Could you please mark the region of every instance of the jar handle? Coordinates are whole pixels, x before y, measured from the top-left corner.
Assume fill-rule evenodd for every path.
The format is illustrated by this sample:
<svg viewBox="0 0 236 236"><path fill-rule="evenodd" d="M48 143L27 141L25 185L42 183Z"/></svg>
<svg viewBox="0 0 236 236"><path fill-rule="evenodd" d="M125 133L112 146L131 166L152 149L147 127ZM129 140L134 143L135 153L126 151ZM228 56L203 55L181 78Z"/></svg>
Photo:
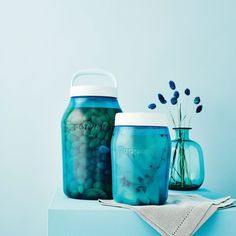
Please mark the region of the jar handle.
<svg viewBox="0 0 236 236"><path fill-rule="evenodd" d="M115 88L117 88L117 82L115 76L111 73L105 70L101 69L89 69L85 70L80 70L75 73L72 77L71 83L71 87L73 87L75 83L76 80L80 77L88 75L97 75L106 76L110 78L113 82Z"/></svg>

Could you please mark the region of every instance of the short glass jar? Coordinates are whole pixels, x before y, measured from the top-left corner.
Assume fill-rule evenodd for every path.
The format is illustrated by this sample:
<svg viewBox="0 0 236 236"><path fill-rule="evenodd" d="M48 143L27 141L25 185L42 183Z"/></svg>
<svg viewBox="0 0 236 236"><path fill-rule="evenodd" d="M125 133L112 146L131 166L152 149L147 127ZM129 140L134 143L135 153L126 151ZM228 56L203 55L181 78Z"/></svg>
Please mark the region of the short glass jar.
<svg viewBox="0 0 236 236"><path fill-rule="evenodd" d="M168 191L169 169L171 150L171 142L166 120L162 114L154 113L116 113L115 126L112 138L111 146L112 164L112 189L114 201L135 205L163 204L167 201Z"/></svg>

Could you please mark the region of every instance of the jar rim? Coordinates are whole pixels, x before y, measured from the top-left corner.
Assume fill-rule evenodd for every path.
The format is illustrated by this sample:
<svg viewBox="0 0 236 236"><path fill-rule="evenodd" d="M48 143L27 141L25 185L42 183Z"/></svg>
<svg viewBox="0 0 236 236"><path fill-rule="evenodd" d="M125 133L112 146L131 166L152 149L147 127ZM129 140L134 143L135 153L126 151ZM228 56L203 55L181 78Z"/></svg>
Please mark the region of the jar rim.
<svg viewBox="0 0 236 236"><path fill-rule="evenodd" d="M174 127L173 130L191 130L193 128L189 127Z"/></svg>

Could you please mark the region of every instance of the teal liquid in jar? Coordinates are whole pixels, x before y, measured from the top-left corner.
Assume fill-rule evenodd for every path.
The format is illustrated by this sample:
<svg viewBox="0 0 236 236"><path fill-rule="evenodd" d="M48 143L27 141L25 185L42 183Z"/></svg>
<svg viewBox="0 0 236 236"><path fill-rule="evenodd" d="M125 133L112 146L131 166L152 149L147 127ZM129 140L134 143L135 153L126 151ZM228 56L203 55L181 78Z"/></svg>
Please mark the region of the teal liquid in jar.
<svg viewBox="0 0 236 236"><path fill-rule="evenodd" d="M65 194L70 198L83 199L97 199L99 198L108 199L112 198L111 158L110 145L112 135L114 127L115 114L121 111L116 97L101 96L99 89L94 92L94 88L91 90L86 92L86 96L80 96L81 90L77 91L79 96L72 96L68 107L63 116L61 124L62 134L63 171L63 189ZM100 96L93 96L97 94Z"/></svg>
<svg viewBox="0 0 236 236"><path fill-rule="evenodd" d="M169 169L171 150L171 142L168 128L165 126L158 125L158 115L154 115L155 121L145 120L153 114L143 114L127 113L130 120L122 119L127 116L124 114L117 114L118 118L115 127L112 139L112 162L113 196L115 201L133 205L149 205L151 204L160 205L166 202L168 194ZM137 116L140 116L137 121L136 118ZM145 119L143 121L139 119Z"/></svg>

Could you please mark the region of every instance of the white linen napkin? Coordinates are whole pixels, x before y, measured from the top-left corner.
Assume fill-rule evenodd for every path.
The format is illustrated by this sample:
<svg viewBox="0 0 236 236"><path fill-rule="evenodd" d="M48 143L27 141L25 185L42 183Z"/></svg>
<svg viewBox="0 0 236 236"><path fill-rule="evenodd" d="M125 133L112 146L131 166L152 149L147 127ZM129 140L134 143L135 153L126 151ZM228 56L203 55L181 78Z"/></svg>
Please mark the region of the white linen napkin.
<svg viewBox="0 0 236 236"><path fill-rule="evenodd" d="M105 206L109 206L125 208L133 210L135 212L143 219L162 235L167 236L187 236L191 235L198 230L201 226L217 209L221 209L230 207L234 206L234 200L230 196L214 200L209 199L196 194L187 194L173 193L169 193L167 204L163 205L156 205L134 206L131 205L118 203L113 200L103 200L99 199L100 203Z"/></svg>

